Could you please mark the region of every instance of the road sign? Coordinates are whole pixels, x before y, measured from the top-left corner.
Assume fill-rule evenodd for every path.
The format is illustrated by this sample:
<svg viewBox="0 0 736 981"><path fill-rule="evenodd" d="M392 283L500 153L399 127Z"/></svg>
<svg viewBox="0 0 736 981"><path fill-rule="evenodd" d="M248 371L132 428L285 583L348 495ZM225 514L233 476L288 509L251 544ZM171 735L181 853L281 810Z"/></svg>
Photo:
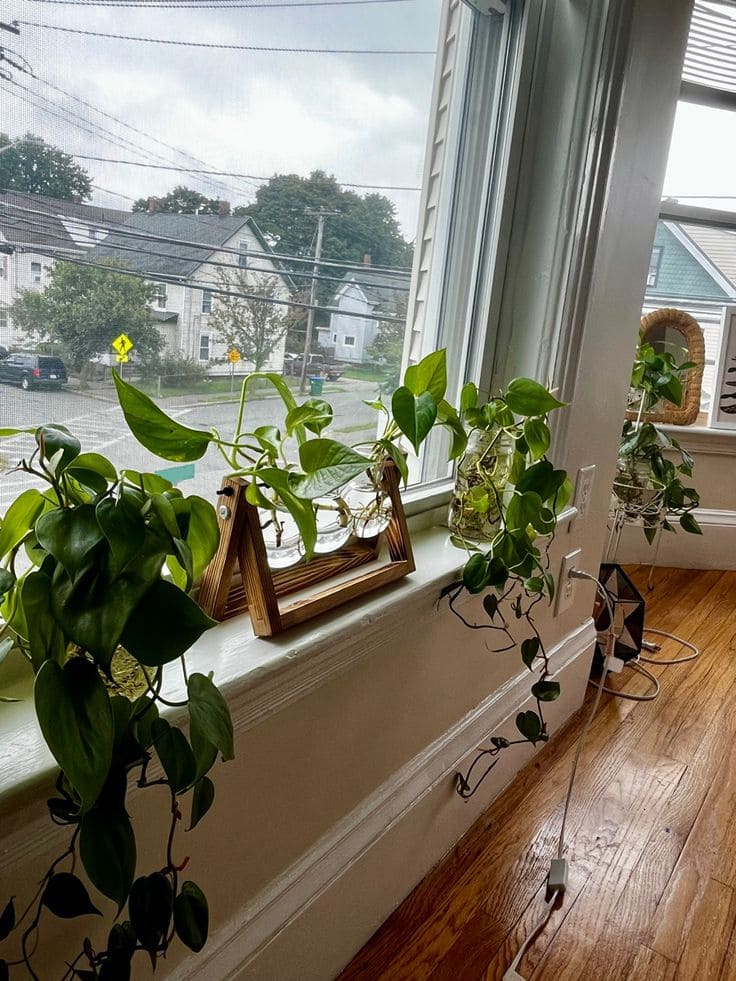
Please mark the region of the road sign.
<svg viewBox="0 0 736 981"><path fill-rule="evenodd" d="M233 364L238 362L242 359L240 353L237 349L233 349L228 352L228 360Z"/></svg>
<svg viewBox="0 0 736 981"><path fill-rule="evenodd" d="M112 343L112 347L116 350L119 356L126 356L133 347L134 346L131 340L125 333L121 333Z"/></svg>
<svg viewBox="0 0 736 981"><path fill-rule="evenodd" d="M126 354L118 354L116 357L116 361L119 363L128 363L129 361L129 356Z"/></svg>

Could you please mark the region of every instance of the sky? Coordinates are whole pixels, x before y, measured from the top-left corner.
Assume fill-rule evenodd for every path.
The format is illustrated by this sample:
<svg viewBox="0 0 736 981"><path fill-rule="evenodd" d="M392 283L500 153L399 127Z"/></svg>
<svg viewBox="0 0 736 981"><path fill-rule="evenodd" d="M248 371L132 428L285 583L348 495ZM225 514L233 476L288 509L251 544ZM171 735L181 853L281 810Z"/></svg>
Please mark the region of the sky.
<svg viewBox="0 0 736 981"><path fill-rule="evenodd" d="M15 138L31 131L70 153L155 163L202 166L158 143L155 138L194 156L208 167L266 177L276 173L307 174L320 168L349 183L420 187L434 68L433 54L387 55L310 54L199 49L62 33L22 23L20 37L3 36L3 42L26 59L39 79L13 71L13 77L32 93L0 81L1 128ZM11 0L3 5L3 19L50 24L89 31L214 43L309 48L436 50L441 0L393 0L381 3L263 9L208 9L165 9ZM228 178L214 178L78 159L95 183L94 202L128 210L133 198L161 195L180 182L235 205L251 202L259 182ZM384 191L394 202L406 238L415 237L419 191ZM48 81L146 133L136 133L51 88ZM99 131L104 126L119 146Z"/></svg>

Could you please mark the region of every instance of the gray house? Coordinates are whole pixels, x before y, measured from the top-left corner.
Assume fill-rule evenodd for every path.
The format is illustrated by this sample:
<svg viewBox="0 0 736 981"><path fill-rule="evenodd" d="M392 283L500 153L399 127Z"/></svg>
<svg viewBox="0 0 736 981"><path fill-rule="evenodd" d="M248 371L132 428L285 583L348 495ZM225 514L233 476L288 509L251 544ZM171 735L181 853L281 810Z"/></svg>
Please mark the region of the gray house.
<svg viewBox="0 0 736 981"><path fill-rule="evenodd" d="M359 271L347 273L330 303L340 311L331 313L329 327L318 328L318 342L321 347L333 353L336 360L352 363L362 363L370 360L369 349L374 340L383 317L403 318L406 314L410 275L402 272L390 273L375 271L367 265Z"/></svg>

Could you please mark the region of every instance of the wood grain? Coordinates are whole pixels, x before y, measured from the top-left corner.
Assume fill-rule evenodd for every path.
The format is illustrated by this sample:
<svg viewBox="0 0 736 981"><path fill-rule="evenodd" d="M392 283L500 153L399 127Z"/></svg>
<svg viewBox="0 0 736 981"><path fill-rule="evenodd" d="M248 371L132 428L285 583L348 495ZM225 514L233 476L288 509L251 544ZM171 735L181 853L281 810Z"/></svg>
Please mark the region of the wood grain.
<svg viewBox="0 0 736 981"><path fill-rule="evenodd" d="M653 702L631 702L606 696L588 734L568 821L570 884L561 904L523 959L519 973L536 981L665 981L736 980L736 620L733 616L736 573L659 570L654 593L646 593L647 566L627 570L647 599L646 623L684 636L703 648L699 660L678 666L648 665L661 681L661 696ZM558 834L562 802L576 744L589 708L592 689L586 704L493 803L442 863L411 893L340 975L341 981L375 981L499 981L542 908L545 876ZM631 693L647 690L647 680L626 670L612 682ZM676 645L666 641L659 657L678 657Z"/></svg>

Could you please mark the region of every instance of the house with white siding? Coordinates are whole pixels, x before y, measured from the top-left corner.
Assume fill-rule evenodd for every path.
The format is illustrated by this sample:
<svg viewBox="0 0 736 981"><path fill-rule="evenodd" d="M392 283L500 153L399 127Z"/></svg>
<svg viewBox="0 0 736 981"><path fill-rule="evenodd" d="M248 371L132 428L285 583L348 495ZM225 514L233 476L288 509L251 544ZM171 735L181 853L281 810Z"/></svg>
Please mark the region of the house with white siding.
<svg viewBox="0 0 736 981"><path fill-rule="evenodd" d="M329 305L337 311L331 313L329 326L318 328L318 343L338 361L360 364L371 360L370 349L383 318L404 318L406 311L410 280L410 274L399 271L388 273L372 269L367 265L357 271L347 273Z"/></svg>

